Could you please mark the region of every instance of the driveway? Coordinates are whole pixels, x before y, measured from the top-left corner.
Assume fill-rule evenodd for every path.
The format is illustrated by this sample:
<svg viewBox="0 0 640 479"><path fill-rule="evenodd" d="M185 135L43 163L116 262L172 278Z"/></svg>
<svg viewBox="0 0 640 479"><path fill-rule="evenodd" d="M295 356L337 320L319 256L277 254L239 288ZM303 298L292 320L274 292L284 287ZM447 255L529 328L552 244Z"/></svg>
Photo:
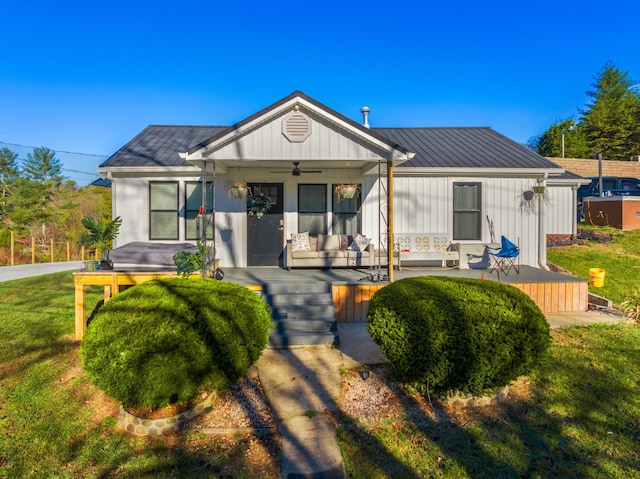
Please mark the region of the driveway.
<svg viewBox="0 0 640 479"><path fill-rule="evenodd" d="M65 262L45 263L11 266L6 266L0 267L0 282L24 278L58 272L79 269L82 267L82 261L74 261L70 262Z"/></svg>

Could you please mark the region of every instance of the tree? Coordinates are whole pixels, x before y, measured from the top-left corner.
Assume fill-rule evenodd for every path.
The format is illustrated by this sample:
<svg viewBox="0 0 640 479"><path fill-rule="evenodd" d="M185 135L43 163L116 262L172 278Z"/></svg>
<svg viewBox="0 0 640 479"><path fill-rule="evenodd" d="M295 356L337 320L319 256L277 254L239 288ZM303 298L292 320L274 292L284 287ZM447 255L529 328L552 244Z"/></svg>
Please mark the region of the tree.
<svg viewBox="0 0 640 479"><path fill-rule="evenodd" d="M583 158L589 155L590 150L587 144L582 125L576 122L572 117L555 123L547 130L543 133L529 140L528 144L529 148L544 156L551 157ZM564 156L563 153L563 135L564 137Z"/></svg>
<svg viewBox="0 0 640 479"><path fill-rule="evenodd" d="M46 226L53 218L53 212L50 207L58 192L61 183L64 178L61 173L61 163L55 156L55 152L45 147L41 147L28 154L20 175L17 180L11 203L13 207L9 213L9 219L13 228L20 233L28 232L34 235L34 228L39 227L42 232L42 240L47 239Z"/></svg>
<svg viewBox="0 0 640 479"><path fill-rule="evenodd" d="M595 156L601 152L607 159L628 160L639 153L640 137L640 98L633 88L635 82L630 78L628 73L616 68L610 63L606 63L595 77L594 89L586 94L593 99L585 111L582 111L583 117L581 122L591 151L591 156Z"/></svg>
<svg viewBox="0 0 640 479"><path fill-rule="evenodd" d="M35 183L46 184L51 183L57 186L61 183L64 178L61 172L61 163L55 156L55 151L44 147L34 149L32 153L27 154L27 158L23 170L23 174L24 178Z"/></svg>
<svg viewBox="0 0 640 479"><path fill-rule="evenodd" d="M18 168L16 162L18 155L14 152L7 148L4 147L0 149L0 227L4 223L9 209L9 204L8 199L15 184L18 174Z"/></svg>

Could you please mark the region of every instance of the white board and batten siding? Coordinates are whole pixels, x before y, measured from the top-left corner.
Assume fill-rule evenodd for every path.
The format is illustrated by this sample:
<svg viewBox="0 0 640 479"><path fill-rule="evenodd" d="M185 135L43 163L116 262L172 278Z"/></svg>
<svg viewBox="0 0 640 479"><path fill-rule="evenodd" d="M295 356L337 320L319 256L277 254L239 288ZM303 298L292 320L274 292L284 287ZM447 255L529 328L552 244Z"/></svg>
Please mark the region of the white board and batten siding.
<svg viewBox="0 0 640 479"><path fill-rule="evenodd" d="M465 241L455 241L465 245L479 245L478 251L482 251L482 245L490 243L491 239L486 215L493 220L496 239L499 243L501 234L515 242L519 242L521 249L521 264L537 266L538 224L538 213L521 208L521 195L532 183L532 179L522 178L435 177L420 177L396 176L394 182L394 232L399 233L445 233L453 240L453 184L457 182L467 182L480 183L482 187L481 225L482 235L481 240ZM378 193L377 178L364 182L370 194L363 198L362 220L364 233L377 240L378 236ZM383 195L382 206L386 209L386 200Z"/></svg>
<svg viewBox="0 0 640 479"><path fill-rule="evenodd" d="M551 186L547 188L546 212L545 219L546 233L556 235L575 235L577 232L577 206L576 191L570 187L562 186Z"/></svg>
<svg viewBox="0 0 640 479"><path fill-rule="evenodd" d="M293 142L287 141L282 132L282 118L280 117L262 125L258 128L237 137L232 141L207 154L208 159L240 162L245 161L265 160L288 161L313 160L317 161L328 160L351 160L386 161L384 153L378 150L371 145L366 145L348 136L334 125L321 120L310 112L306 112L310 119L311 135L303 142Z"/></svg>
<svg viewBox="0 0 640 479"><path fill-rule="evenodd" d="M537 266L538 212L522 208L522 192L529 188L532 180L524 178L424 177L396 176L394 183L394 232L399 233L446 233L453 240L453 183L458 182L479 182L482 186L482 238L478 241L458 241L462 244L479 245L491 242L486 215L494 221L496 242L502 234L521 245L521 264ZM230 170L228 175L216 177L216 238L217 254L223 266L246 267L246 246L247 216L244 201L229 197L227 185L237 176ZM149 240L149 178L119 178L117 184L118 194L114 195L113 214L124 219L115 247L133 241ZM297 190L299 183L327 183L329 203L331 184L342 182L345 174L329 169L320 174L297 177L274 174L267 170L252 168L243 170L243 182L282 182L284 187L284 223L283 246L291 234L298 231ZM361 215L362 233L378 242L379 204L386 210L386 199L383 188L380 204L377 177L350 178L362 184L362 206ZM557 211L548 211L545 216L547 233L562 233L572 227L571 213L561 206L571 201L571 188L549 188L550 192L546 207ZM185 199L185 182L201 181L197 176L179 178L179 210L183 210ZM180 241L185 241L184 222L181 218L179 225ZM151 181L176 181L176 176L168 177L156 177ZM381 179L386 186L386 178Z"/></svg>

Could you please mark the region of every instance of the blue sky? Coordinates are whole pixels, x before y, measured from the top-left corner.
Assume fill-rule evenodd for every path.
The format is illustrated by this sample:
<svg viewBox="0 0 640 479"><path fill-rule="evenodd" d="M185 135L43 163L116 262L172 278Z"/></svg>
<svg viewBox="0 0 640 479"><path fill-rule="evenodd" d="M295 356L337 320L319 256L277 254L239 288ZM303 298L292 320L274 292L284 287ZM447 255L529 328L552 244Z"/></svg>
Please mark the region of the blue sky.
<svg viewBox="0 0 640 479"><path fill-rule="evenodd" d="M72 154L111 155L149 124L231 125L298 89L354 120L361 121L360 107L369 105L371 126L488 126L522 143L558 120L572 116L587 103L593 77L607 61L640 80L640 4L637 0L512 2L348 1L217 2L213 1L96 1L4 0L0 9L0 142L24 158L31 149L13 146L45 146L58 151L65 175L83 185L96 178L95 170L104 157Z"/></svg>

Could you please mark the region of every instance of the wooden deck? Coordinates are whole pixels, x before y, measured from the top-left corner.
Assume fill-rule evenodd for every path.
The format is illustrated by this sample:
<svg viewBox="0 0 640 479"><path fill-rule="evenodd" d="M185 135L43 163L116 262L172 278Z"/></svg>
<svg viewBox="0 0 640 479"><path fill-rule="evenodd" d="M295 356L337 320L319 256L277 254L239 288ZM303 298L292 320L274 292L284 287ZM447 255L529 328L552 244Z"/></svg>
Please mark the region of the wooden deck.
<svg viewBox="0 0 640 479"><path fill-rule="evenodd" d="M337 320L343 323L366 321L369 301L373 294L388 283L384 281L375 281L386 273L384 268L380 270L338 269L325 270L319 269L298 269L290 271L274 267L256 267L252 268L224 268L225 276L223 280L243 285L260 292L268 289L268 285L274 283L295 285L302 283L323 283L331 285ZM488 275L488 280L499 281L513 286L528 294L545 313L586 311L588 303L588 284L586 280L521 265L519 274L513 271L508 275L493 273L481 269L419 268L395 271L395 280L416 276L446 276L476 278L480 279L484 272ZM74 273L75 293L75 338L80 340L85 333L87 319L86 290L87 286L103 286L105 302L123 286L128 286L163 277L177 275L172 271L108 271L86 272L81 270Z"/></svg>
<svg viewBox="0 0 640 479"><path fill-rule="evenodd" d="M389 283L372 281L369 274L385 273L385 269L379 270L335 269L330 270L302 269L288 271L278 268L225 268L225 280L258 288L272 282L295 284L309 282L322 282L332 284L332 289L338 322L357 322L366 320L369 299L379 289ZM395 280L416 276L448 276L480 279L483 273L487 273L488 279L512 285L530 296L543 312L548 313L578 311L586 311L588 303L588 281L577 278L526 266L520 266L520 274L513 271L508 275L500 274L481 269L471 269L463 270L452 268L404 268L400 271L395 271Z"/></svg>

